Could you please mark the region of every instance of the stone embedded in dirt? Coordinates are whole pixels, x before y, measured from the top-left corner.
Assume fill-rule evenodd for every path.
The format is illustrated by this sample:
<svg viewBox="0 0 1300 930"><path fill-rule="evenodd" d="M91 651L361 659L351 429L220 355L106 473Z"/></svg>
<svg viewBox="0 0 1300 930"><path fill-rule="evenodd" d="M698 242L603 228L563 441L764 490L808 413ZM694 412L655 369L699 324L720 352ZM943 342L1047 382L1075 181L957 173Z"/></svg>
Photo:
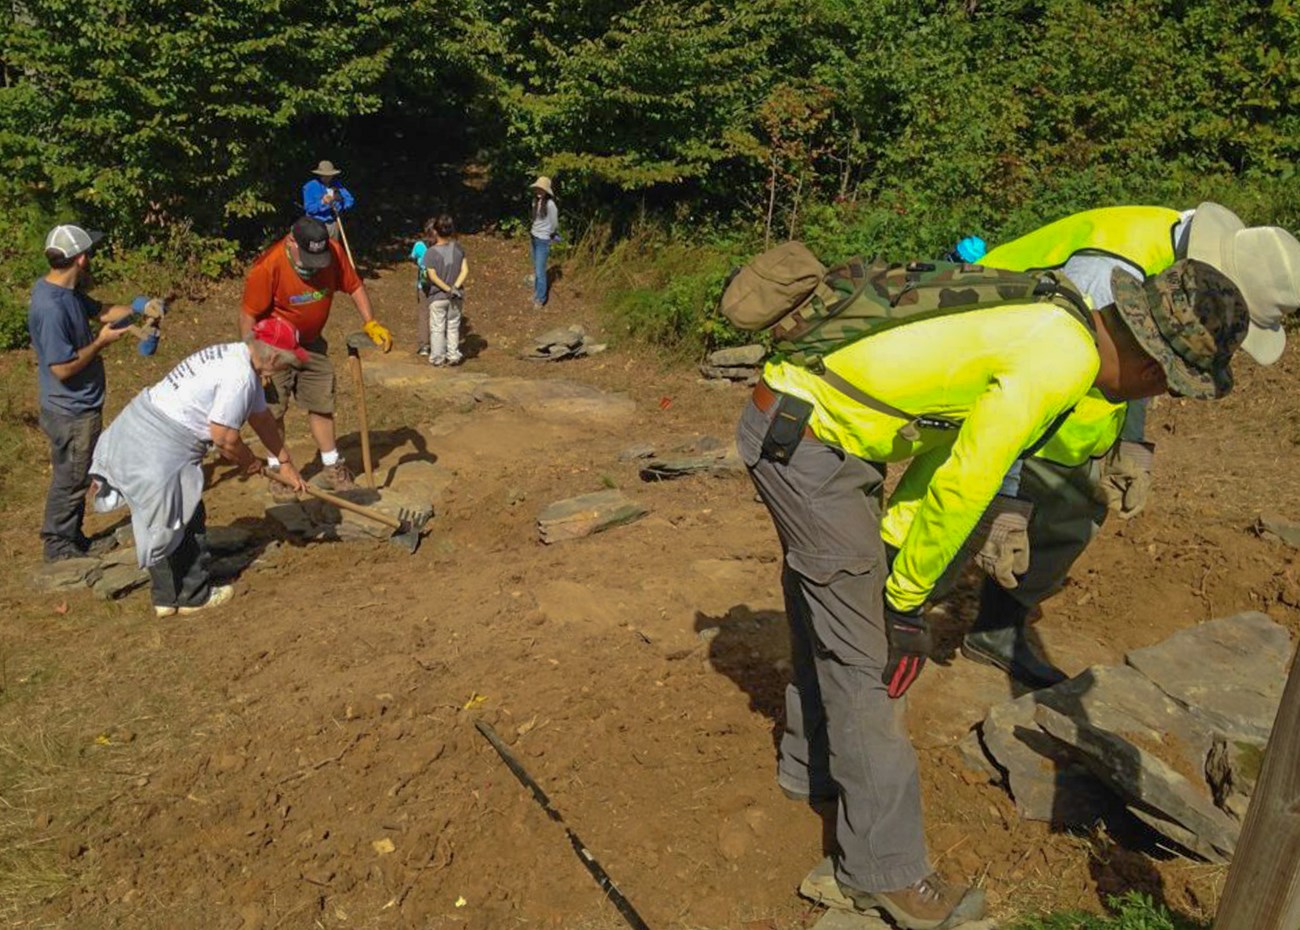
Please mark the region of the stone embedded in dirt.
<svg viewBox="0 0 1300 930"><path fill-rule="evenodd" d="M1104 782L1119 794L1131 800L1130 808L1149 824L1210 861L1227 862L1235 847L1240 828L1207 797L1202 785L1195 785L1160 759L1119 735L1065 715L1041 704L1035 710L1034 720L1047 734L1068 746ZM1162 825L1167 821L1181 829L1168 830Z"/></svg>
<svg viewBox="0 0 1300 930"><path fill-rule="evenodd" d="M1094 821L1104 803L1114 808L1117 800L1096 781L1079 758L1042 732L1034 718L1038 704L1112 734L1143 748L1200 787L1205 760L1214 737L1213 728L1163 693L1140 673L1129 667L1094 666L1072 679L1051 688L1035 691L990 710L981 728L982 745L1007 776L1008 785L1021 816L1058 823L1086 825Z"/></svg>
<svg viewBox="0 0 1300 930"><path fill-rule="evenodd" d="M69 588L75 588L94 583L101 570L100 559L85 557L83 558L72 558L44 564L34 572L31 581L33 589L40 592L46 592Z"/></svg>
<svg viewBox="0 0 1300 930"><path fill-rule="evenodd" d="M208 526L206 533L206 538L209 550L215 554L227 555L239 552L252 546L254 541L254 534L250 529L241 526L231 525L229 526Z"/></svg>
<svg viewBox="0 0 1300 930"><path fill-rule="evenodd" d="M708 364L719 367L752 367L761 365L767 354L766 348L758 343L748 345L721 349L711 352L708 357Z"/></svg>
<svg viewBox="0 0 1300 930"><path fill-rule="evenodd" d="M538 517L538 527L541 541L548 544L560 541L584 537L623 524L635 521L647 513L647 509L618 490L606 490L555 502L544 509Z"/></svg>
<svg viewBox="0 0 1300 930"><path fill-rule="evenodd" d="M494 378L480 386L477 396L482 400L488 400L519 407L529 414L545 417L555 416L593 420L623 420L635 413L635 403L624 394L605 392L588 385L557 379L535 380L516 378Z"/></svg>
<svg viewBox="0 0 1300 930"><path fill-rule="evenodd" d="M1119 802L1084 765L1077 761L1057 742L1041 732L1033 720L1037 701L1044 692L1038 691L990 708L981 724L980 735L984 749L1005 776L1005 782L1021 817L1059 825L1091 826L1108 810L1118 810ZM1063 688L1072 682L1066 682L1056 688Z"/></svg>
<svg viewBox="0 0 1300 930"><path fill-rule="evenodd" d="M130 563L112 565L104 568L92 586L92 590L100 597L107 600L116 599L149 582L150 578L148 571L137 566L135 560L134 550L128 550L132 553Z"/></svg>
<svg viewBox="0 0 1300 930"><path fill-rule="evenodd" d="M1243 821L1262 768L1265 746L1261 744L1225 738L1219 735L1215 740L1207 758L1205 771L1216 805L1239 821Z"/></svg>
<svg viewBox="0 0 1300 930"><path fill-rule="evenodd" d="M119 546L130 547L134 547L134 538L132 525L129 522L117 527L114 531L114 536Z"/></svg>
<svg viewBox="0 0 1300 930"><path fill-rule="evenodd" d="M669 480L693 474L707 474L715 476L740 475L746 473L743 463L737 454L717 455L706 455L653 460L640 469L640 477L646 482Z"/></svg>
<svg viewBox="0 0 1300 930"><path fill-rule="evenodd" d="M1156 684L1165 693L1229 737L1250 741L1267 742L1286 678L1291 649L1288 631L1260 612L1247 612L1230 617L1209 621L1174 634L1161 643L1127 653L1124 660Z"/></svg>
<svg viewBox="0 0 1300 930"><path fill-rule="evenodd" d="M626 448L619 453L618 460L624 462L654 457L656 449L654 443L640 443Z"/></svg>
<svg viewBox="0 0 1300 930"><path fill-rule="evenodd" d="M1257 519L1254 529L1257 534L1263 536L1271 536L1294 548L1300 548L1300 523L1288 520L1275 513L1267 513L1262 515Z"/></svg>

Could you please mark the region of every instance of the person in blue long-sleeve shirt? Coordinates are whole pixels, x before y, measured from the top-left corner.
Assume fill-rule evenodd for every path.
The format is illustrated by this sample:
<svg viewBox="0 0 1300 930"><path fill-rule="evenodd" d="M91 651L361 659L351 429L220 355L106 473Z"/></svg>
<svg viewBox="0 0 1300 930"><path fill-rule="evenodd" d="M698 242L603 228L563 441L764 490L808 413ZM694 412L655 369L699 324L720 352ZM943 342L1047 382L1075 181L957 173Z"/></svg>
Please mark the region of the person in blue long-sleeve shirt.
<svg viewBox="0 0 1300 930"><path fill-rule="evenodd" d="M328 160L322 160L313 171L315 177L304 184L302 194L305 213L325 224L331 238L338 240L339 234L337 219L339 214L351 208L355 201L353 195L336 180L341 171Z"/></svg>

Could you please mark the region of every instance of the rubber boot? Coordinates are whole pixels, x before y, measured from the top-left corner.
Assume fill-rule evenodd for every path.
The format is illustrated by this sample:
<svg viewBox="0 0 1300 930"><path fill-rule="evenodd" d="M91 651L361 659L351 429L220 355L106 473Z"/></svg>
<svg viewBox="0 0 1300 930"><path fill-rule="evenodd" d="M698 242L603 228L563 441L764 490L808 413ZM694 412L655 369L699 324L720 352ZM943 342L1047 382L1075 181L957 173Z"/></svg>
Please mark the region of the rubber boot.
<svg viewBox="0 0 1300 930"><path fill-rule="evenodd" d="M1030 610L990 578L985 580L981 593L980 611L973 627L963 638L960 651L967 659L1002 669L1017 681L1032 689L1049 687L1068 679L1066 674L1037 653L1027 635L1027 620Z"/></svg>

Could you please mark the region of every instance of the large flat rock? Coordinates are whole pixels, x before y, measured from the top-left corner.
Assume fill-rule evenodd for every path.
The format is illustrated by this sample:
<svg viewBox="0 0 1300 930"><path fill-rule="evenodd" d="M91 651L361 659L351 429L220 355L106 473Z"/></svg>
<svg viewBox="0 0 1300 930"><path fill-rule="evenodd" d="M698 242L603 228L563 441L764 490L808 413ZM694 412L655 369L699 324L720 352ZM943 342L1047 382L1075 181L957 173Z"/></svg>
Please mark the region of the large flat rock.
<svg viewBox="0 0 1300 930"><path fill-rule="evenodd" d="M41 592L46 592L69 588L83 587L92 583L98 576L101 570L100 559L87 557L66 559L55 562L43 564L32 574L31 584L34 589Z"/></svg>
<svg viewBox="0 0 1300 930"><path fill-rule="evenodd" d="M1060 713L1045 705L1035 708L1035 722L1053 738L1068 746L1104 783L1128 800L1130 809L1148 823L1182 845L1213 862L1226 862L1235 847L1240 827L1208 798L1204 783L1196 784L1154 755L1123 736Z"/></svg>
<svg viewBox="0 0 1300 930"><path fill-rule="evenodd" d="M555 502L546 507L538 516L538 528L541 541L548 544L560 541L584 537L640 518L648 512L646 508L617 490L606 490Z"/></svg>
<svg viewBox="0 0 1300 930"><path fill-rule="evenodd" d="M1287 676L1291 647L1288 631L1260 612L1249 612L1210 621L1179 632L1156 645L1130 651L1124 661L1156 684L1162 691L1226 735L1243 740L1264 741L1268 738Z"/></svg>

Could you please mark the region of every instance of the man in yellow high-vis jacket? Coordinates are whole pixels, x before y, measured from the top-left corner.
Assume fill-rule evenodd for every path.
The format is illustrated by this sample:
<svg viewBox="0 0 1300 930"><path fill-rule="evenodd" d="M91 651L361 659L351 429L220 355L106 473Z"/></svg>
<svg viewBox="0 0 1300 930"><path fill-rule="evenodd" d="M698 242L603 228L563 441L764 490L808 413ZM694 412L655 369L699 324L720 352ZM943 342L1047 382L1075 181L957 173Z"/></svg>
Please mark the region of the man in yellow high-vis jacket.
<svg viewBox="0 0 1300 930"><path fill-rule="evenodd" d="M778 782L789 796L837 798L837 855L810 873L801 891L829 905L854 909L884 908L900 927L924 930L953 927L983 915L983 892L944 881L932 870L925 847L916 760L904 726L902 697L923 667L931 639L921 607L991 502L1011 465L1095 386L1115 403L1173 390L1190 397L1219 397L1231 390L1230 359L1246 334L1248 314L1233 282L1203 263L1182 261L1144 285L1123 275L1115 280L1115 304L1090 313L1092 328L1054 302L1009 304L917 320L865 336L824 356L822 374L785 361L770 361L738 426L738 449L773 520L783 547L783 586L792 642L793 683L787 688L786 725L779 752ZM893 566L886 566L880 528L881 463L908 460L925 480L910 485L916 494ZM953 429L912 429L881 407L946 418L960 425ZM831 380L882 403L867 406L833 386Z"/></svg>
<svg viewBox="0 0 1300 930"><path fill-rule="evenodd" d="M1145 403L1113 404L1095 390L1088 393L1045 446L1024 461L1016 497L1026 503L1016 514L1002 514L1000 521L1024 525L1024 537L1011 536L1009 545L1026 547L1027 569L1018 578L1005 571L984 581L979 615L960 648L966 657L1001 668L1026 685L1039 688L1064 679L1065 675L1035 650L1026 632L1026 620L1039 603L1062 587L1070 569L1103 524L1110 506L1123 518L1132 517L1146 505L1154 446L1144 438ZM1098 308L1112 302L1111 276L1118 270L1138 280L1157 274L1185 256L1201 260L1224 272L1240 288L1250 313L1250 325L1241 349L1262 365L1275 363L1285 346L1284 317L1300 306L1300 241L1278 227L1246 227L1234 213L1210 201L1183 213L1162 207L1126 206L1097 209L1069 216L986 253L979 264L1016 271L1058 269ZM885 542L897 545L892 529L897 520L892 512L884 521Z"/></svg>

